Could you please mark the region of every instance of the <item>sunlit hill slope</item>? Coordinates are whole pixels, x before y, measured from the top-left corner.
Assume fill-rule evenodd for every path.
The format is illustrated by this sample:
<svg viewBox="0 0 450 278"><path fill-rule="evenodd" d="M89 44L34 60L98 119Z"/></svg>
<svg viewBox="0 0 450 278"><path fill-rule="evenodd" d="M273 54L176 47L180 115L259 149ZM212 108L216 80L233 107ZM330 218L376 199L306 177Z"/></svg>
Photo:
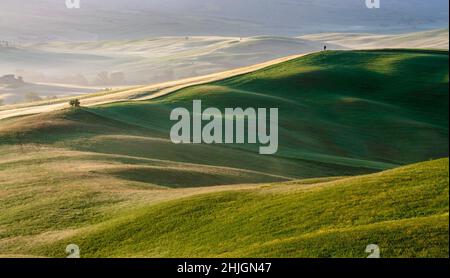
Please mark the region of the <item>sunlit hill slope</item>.
<svg viewBox="0 0 450 278"><path fill-rule="evenodd" d="M364 257L366 244L379 243L384 257L448 257L448 85L448 52L425 50L378 50L374 51L333 51L317 53L230 78L185 88L152 100L119 102L4 119L0 123L0 256L65 256L64 247L69 243L79 244L85 257L166 257L195 256L234 257L239 256L274 257ZM177 106L192 109L193 99L201 99L204 107L214 106L222 110L227 107L278 107L280 117L279 152L273 156L259 155L255 145L173 145L168 136L173 123L169 119L170 111Z"/></svg>

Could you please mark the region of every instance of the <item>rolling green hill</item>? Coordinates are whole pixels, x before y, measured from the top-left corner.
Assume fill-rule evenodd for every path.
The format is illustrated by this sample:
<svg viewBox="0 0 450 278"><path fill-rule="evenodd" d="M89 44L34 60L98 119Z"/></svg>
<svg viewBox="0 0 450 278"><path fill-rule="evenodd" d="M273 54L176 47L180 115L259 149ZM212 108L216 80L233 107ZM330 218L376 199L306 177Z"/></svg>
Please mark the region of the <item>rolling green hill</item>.
<svg viewBox="0 0 450 278"><path fill-rule="evenodd" d="M448 156L448 52L408 50L388 50L384 51L335 51L313 54L251 73L208 84L190 87L153 101L115 103L81 110L27 117L9 121L0 131L1 139L7 143L25 142L52 144L72 149L193 163L240 168L293 178L305 178L321 176L349 175L373 172L420 161ZM278 107L280 116L280 148L276 156L269 158L258 155L254 145L200 146L175 146L169 141L169 130L174 123L168 120L171 109L182 106L191 109L193 99L201 99L204 107L214 106L222 110L226 107ZM11 133L15 126L19 127L16 133Z"/></svg>
<svg viewBox="0 0 450 278"><path fill-rule="evenodd" d="M368 244L376 244L380 246L382 257L448 257L449 194L448 177L448 159L441 159L365 176L325 180L321 179L258 185L251 187L216 188L213 192L193 195L151 204L142 204L139 199L150 193L141 191L141 196L135 195L135 204L140 203L137 207L119 205L119 200L108 195L104 189L102 201L95 195L76 196L84 201L77 204L66 193L58 199L67 201L65 206L58 202L51 205L61 213L78 213L66 219L45 213L33 221L37 232L45 226L66 224L66 230L48 232L33 236L19 236L0 241L0 254L26 254L30 256L63 257L66 244L75 243L80 246L83 257L366 257L365 248ZM108 217L96 215L108 207ZM129 197L129 190L122 189L125 198ZM2 225L8 216L1 215ZM20 218L26 226L28 219ZM111 184L109 190L116 186Z"/></svg>
<svg viewBox="0 0 450 278"><path fill-rule="evenodd" d="M373 242L380 246L384 257L448 257L449 192L448 181L448 158L389 171L383 173L328 182L294 182L261 186L253 189L220 192L173 201L132 211L72 238L64 240L60 247L52 246L46 251L55 256L70 242L78 242L86 256L101 257L107 256L198 257L213 256L230 257L365 257L364 248Z"/></svg>
<svg viewBox="0 0 450 278"><path fill-rule="evenodd" d="M186 256L365 257L364 248L369 243L379 244L385 257L448 257L448 159L397 168L418 162L448 157L448 52L424 50L379 50L375 51L331 51L312 54L250 73L211 83L189 87L151 101L120 102L0 120L0 256L64 256L64 244L78 243L86 256ZM175 145L169 140L170 111L177 106L192 109L193 99L201 99L204 107L213 106L222 110L227 107L278 107L280 117L279 153L272 156L259 155L255 145Z"/></svg>

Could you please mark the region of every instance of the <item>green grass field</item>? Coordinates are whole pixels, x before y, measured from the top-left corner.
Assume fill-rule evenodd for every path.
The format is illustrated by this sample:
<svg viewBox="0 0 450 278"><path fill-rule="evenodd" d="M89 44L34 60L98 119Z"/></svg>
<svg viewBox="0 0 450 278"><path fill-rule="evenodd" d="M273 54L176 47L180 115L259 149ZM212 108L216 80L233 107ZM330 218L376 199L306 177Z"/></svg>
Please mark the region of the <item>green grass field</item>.
<svg viewBox="0 0 450 278"><path fill-rule="evenodd" d="M332 51L313 54L247 74L212 83L190 87L152 101L123 102L0 120L0 256L39 256L64 257L65 244L77 243L85 257L364 257L366 244L379 244L383 257L448 257L448 107L448 52L423 50L380 50L376 51ZM192 108L193 99L201 99L204 107L214 106L222 110L227 107L278 107L280 116L280 151L274 156L259 155L255 145L173 145L169 138L171 108L180 107Z"/></svg>
<svg viewBox="0 0 450 278"><path fill-rule="evenodd" d="M292 182L284 184L270 184L250 189L227 191L181 199L128 212L78 235L46 248L42 254L58 256L68 243L77 242L88 257L100 257L110 256L193 257L363 257L368 255L363 251L368 244L375 243L379 245L385 257L448 257L448 188L448 160L444 159L398 169L375 175L341 179L329 182Z"/></svg>

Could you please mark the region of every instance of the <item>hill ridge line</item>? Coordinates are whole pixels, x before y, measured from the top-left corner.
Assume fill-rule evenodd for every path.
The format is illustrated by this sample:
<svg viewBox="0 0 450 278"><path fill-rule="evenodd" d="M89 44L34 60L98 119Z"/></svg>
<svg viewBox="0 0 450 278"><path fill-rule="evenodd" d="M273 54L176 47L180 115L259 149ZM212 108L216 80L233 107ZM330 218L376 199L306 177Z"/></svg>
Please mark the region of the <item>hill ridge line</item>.
<svg viewBox="0 0 450 278"><path fill-rule="evenodd" d="M221 72L195 77L143 86L138 87L134 86L130 89L121 90L115 93L97 96L98 92L91 97L86 97L90 94L82 95L82 105L88 107L127 101L141 101L155 99L188 87L199 85L222 80L233 77L253 72L274 65L298 58L314 53L313 51L308 53L292 55L249 66L243 67ZM30 104L30 106L18 108L13 107L0 110L0 120L20 116L36 114L61 110L69 106L65 101L60 103L44 105L36 105ZM136 98L136 95L142 95L142 93L147 94L151 94ZM65 100L73 99L73 97Z"/></svg>

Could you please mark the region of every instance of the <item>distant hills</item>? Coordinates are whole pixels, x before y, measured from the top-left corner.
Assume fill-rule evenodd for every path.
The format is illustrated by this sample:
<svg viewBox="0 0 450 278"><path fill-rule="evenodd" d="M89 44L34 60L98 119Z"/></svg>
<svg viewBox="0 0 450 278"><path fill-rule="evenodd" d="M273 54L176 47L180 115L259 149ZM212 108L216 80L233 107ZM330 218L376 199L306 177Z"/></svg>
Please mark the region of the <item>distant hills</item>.
<svg viewBox="0 0 450 278"><path fill-rule="evenodd" d="M386 48L420 48L443 49L449 49L449 28L443 29L427 31L412 33L392 35L383 35L352 33L327 33L307 35L300 37L304 39L317 42L318 41L353 49L363 49Z"/></svg>
<svg viewBox="0 0 450 278"><path fill-rule="evenodd" d="M94 40L128 40L166 36L221 36L244 37L264 35L285 36L298 36L308 34L326 32L352 32L389 33L408 32L448 27L449 9L448 0L411 0L407 1L399 0L382 1L381 9L368 9L364 0L320 0L308 1L286 0L177 0L152 1L130 0L126 1L116 0L105 1L97 0L82 1L81 9L67 9L63 0L42 0L37 4L28 1L2 0L0 33L3 39L34 41L75 40L79 41Z"/></svg>
<svg viewBox="0 0 450 278"><path fill-rule="evenodd" d="M12 87L17 86L23 85L24 83L23 78L21 77L17 77L14 75L3 75L5 76L0 76L0 84L4 84Z"/></svg>
<svg viewBox="0 0 450 278"><path fill-rule="evenodd" d="M0 48L0 73L22 75L29 83L43 83L55 88L39 86L29 89L40 95L61 97L89 92L98 88L148 84L170 81L222 71L255 64L290 55L320 51L325 44L331 49L392 48L421 48L448 49L448 28L431 31L393 35L334 33L308 35L297 38L276 36L238 37L168 37L121 41L63 42L59 41L35 43L29 43L14 47ZM22 100L23 90L2 90L0 81L0 96L7 105Z"/></svg>

